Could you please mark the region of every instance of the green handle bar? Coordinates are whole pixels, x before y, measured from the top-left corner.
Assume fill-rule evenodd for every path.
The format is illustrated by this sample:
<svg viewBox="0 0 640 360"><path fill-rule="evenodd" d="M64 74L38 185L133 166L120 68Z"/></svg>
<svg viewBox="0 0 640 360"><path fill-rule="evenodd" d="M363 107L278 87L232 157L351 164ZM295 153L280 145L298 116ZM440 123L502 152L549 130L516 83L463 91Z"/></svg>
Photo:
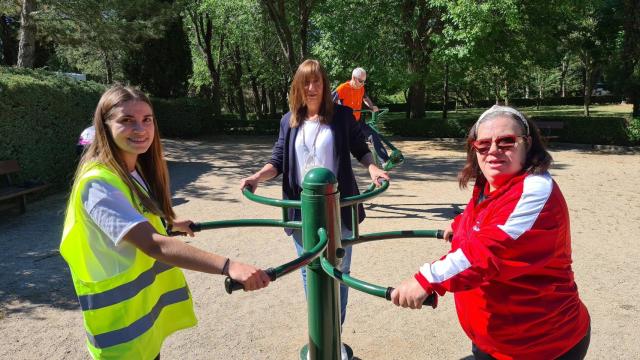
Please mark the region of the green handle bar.
<svg viewBox="0 0 640 360"><path fill-rule="evenodd" d="M354 278L349 275L342 272L334 267L325 257L321 257L320 259L323 270L330 276L340 282L350 287L368 294L383 298L387 300L391 300L391 294L394 289L393 287L384 287L376 285ZM423 303L423 305L427 305L436 308L438 303L438 297L436 293L432 293L427 297Z"/></svg>
<svg viewBox="0 0 640 360"><path fill-rule="evenodd" d="M272 281L273 281L302 267L317 259L326 248L328 244L328 237L326 231L323 227L318 230L319 241L310 251L302 253L300 257L277 267L266 269L265 271ZM243 289L243 284L228 277L225 280L225 291L229 294L236 290Z"/></svg>
<svg viewBox="0 0 640 360"><path fill-rule="evenodd" d="M383 179L381 182L382 183L380 187L374 190L375 184L372 183L362 194L344 198L340 200L340 207L350 206L359 203L372 199L379 195L383 192L386 191L389 186L389 181Z"/></svg>
<svg viewBox="0 0 640 360"><path fill-rule="evenodd" d="M356 238L352 238L342 239L342 245L343 247L356 245L367 242L380 240L402 238L433 238L444 239L444 230L398 230L400 231L378 232L379 233L364 234L360 235Z"/></svg>
<svg viewBox="0 0 640 360"><path fill-rule="evenodd" d="M242 191L243 195L250 200L259 203L272 206L284 208L301 208L301 201L297 200L284 200L269 198L257 195L252 192L250 186L246 186Z"/></svg>
<svg viewBox="0 0 640 360"><path fill-rule="evenodd" d="M236 220L227 220L203 222L192 223L190 227L193 232L199 232L203 230L216 229L234 227L279 227L297 229L301 229L302 225L300 221L284 221L272 219L238 219ZM171 231L167 233L170 236L184 236L188 233L177 231Z"/></svg>

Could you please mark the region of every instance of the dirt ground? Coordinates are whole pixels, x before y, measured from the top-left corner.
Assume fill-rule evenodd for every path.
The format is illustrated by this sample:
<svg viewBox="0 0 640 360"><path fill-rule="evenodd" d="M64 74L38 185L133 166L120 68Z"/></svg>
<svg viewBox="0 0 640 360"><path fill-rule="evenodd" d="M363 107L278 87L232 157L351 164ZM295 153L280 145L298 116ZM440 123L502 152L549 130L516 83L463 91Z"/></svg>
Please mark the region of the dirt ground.
<svg viewBox="0 0 640 360"><path fill-rule="evenodd" d="M551 172L564 193L571 211L574 269L581 296L592 316L592 336L588 359L640 359L640 344L637 340L640 326L640 306L636 302L639 293L640 253L640 151L606 151L564 146L551 151L556 163ZM62 227L66 193L60 193L29 203L26 215L0 214L0 359L88 359L81 316L67 268L57 250ZM307 311L299 274L287 275L260 292L225 294L222 277L185 271L193 293L199 326L176 333L167 340L161 354L164 359L296 359L301 346L307 341ZM256 170L268 159L274 137L218 137L203 141L165 141L178 216L199 221L247 218L280 218L280 209L253 203L242 197L238 187L239 180ZM405 155L408 161L392 173L390 190L365 205L369 216L361 226L361 233L407 229L443 229L457 210L463 208L471 193L457 189L456 174L465 160L460 143L447 141L404 141L394 143ZM385 300L352 290L342 339L351 346L359 359L464 359L470 358L470 343L458 325L451 294L442 297L438 308L412 311L395 307ZM437 259L447 251L447 244L435 239L396 239L358 245L353 254L352 276L380 285L391 286L414 273L421 263ZM278 228L236 228L201 232L190 244L264 267L276 266L295 257L295 251L291 240ZM258 194L278 198L280 194L280 182L275 180L258 189ZM368 184L364 171L358 171L363 189Z"/></svg>

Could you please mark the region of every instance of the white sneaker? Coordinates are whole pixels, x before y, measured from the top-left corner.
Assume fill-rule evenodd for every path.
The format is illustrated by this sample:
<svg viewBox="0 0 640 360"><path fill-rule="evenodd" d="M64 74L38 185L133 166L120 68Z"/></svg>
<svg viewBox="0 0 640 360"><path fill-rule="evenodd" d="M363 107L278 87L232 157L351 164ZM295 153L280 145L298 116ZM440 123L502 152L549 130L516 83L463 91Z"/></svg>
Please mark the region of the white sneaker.
<svg viewBox="0 0 640 360"><path fill-rule="evenodd" d="M349 359L345 345L342 342L341 344L341 360L349 360Z"/></svg>
<svg viewBox="0 0 640 360"><path fill-rule="evenodd" d="M349 360L348 354L345 346L342 342L341 344L341 360ZM307 355L307 360L310 360L310 353L308 350Z"/></svg>

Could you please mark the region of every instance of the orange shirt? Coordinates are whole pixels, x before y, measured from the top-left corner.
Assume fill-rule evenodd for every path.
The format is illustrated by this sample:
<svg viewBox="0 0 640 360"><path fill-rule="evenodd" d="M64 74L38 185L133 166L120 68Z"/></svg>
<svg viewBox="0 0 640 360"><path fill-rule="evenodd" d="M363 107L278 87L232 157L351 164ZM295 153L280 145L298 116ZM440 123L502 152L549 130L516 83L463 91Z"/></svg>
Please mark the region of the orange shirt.
<svg viewBox="0 0 640 360"><path fill-rule="evenodd" d="M335 89L342 104L349 107L354 110L358 110L362 109L362 105L363 99L365 92L364 86L358 89L354 89L350 84L350 80L346 82L341 84ZM357 122L360 120L361 112L354 112L353 114Z"/></svg>

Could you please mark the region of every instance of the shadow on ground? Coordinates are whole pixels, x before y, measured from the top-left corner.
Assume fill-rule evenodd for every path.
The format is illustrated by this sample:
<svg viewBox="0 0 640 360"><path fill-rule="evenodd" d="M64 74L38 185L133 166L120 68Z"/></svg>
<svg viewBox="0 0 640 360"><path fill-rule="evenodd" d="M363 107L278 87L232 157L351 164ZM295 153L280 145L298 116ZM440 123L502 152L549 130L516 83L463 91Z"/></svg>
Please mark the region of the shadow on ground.
<svg viewBox="0 0 640 360"><path fill-rule="evenodd" d="M67 196L66 191L27 204L27 212L21 215L14 211L7 211L0 213L0 302L0 318L16 313L30 314L36 307L45 306L66 309L76 309L78 305L68 268L58 250L62 232ZM212 171L212 165L202 161L170 161L168 165L171 176L174 205L186 202L188 197L199 197L199 191L193 184L203 175ZM182 195L175 196L176 192Z"/></svg>
<svg viewBox="0 0 640 360"><path fill-rule="evenodd" d="M30 313L35 307L44 306L68 309L77 307L77 301L66 264L58 252L67 195L65 191L28 204L27 214L0 213L0 318L12 313ZM201 140L164 140L171 178L171 189L175 205L185 204L191 198L231 202L241 201L237 193L231 194L231 189L241 178L249 175L264 165L269 159L275 137L218 137ZM418 154L423 149L452 150L452 157L442 156L438 157L412 156L397 171L392 172L392 181L424 181L427 187L429 182L454 180L464 163L464 156L459 153L464 147L464 143L453 141L434 142L412 143ZM373 203L366 204L369 217L414 218L437 220L449 220L462 210L463 204L431 203L417 203L410 200L415 195L409 194L394 196L408 199L398 204L381 205ZM220 189L213 189L200 180L205 176L219 176L225 178L230 186ZM366 171L354 162L361 181L368 181Z"/></svg>

